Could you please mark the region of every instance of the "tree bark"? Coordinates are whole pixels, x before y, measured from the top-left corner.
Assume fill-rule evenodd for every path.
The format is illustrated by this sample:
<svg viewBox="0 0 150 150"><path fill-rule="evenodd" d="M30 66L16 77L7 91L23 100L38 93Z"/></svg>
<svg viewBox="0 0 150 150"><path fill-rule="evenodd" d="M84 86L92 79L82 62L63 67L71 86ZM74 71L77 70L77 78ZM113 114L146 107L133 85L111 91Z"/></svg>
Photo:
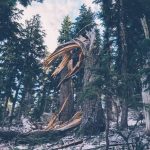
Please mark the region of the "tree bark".
<svg viewBox="0 0 150 150"><path fill-rule="evenodd" d="M126 101L126 99L124 99L121 106L121 125L120 123L121 127L121 128L125 128L128 127L128 105Z"/></svg>
<svg viewBox="0 0 150 150"><path fill-rule="evenodd" d="M33 102L32 97L33 99L31 91L33 90L30 88L27 87L29 86L25 86L25 87L22 97L20 104L20 112L18 118L20 119L22 115L28 117L31 110L31 106Z"/></svg>
<svg viewBox="0 0 150 150"><path fill-rule="evenodd" d="M109 119L110 115L109 106L111 100L109 96L107 96L105 100L106 102L106 150L109 150L109 133L110 121L110 117Z"/></svg>
<svg viewBox="0 0 150 150"><path fill-rule="evenodd" d="M65 107L59 116L59 120L64 122L70 120L74 113L74 103L73 92L72 81L73 80L69 79L65 81L61 84L60 91L60 109L64 103L67 98L68 100L66 104ZM68 71L68 68L66 67L62 70L61 75L61 79L63 79L66 75Z"/></svg>
<svg viewBox="0 0 150 150"><path fill-rule="evenodd" d="M16 90L15 96L13 102L12 108L10 116L9 123L11 124L14 116L15 106L17 101L19 90L21 85L21 81L20 81L18 86Z"/></svg>
<svg viewBox="0 0 150 150"><path fill-rule="evenodd" d="M36 115L37 116L33 116L37 119L41 119L40 118L44 112L45 110L47 99L47 97L46 97L48 89L47 89L46 85L46 81L47 80L43 80L43 84L42 87L43 85L42 90L42 96L40 101L39 102L39 109ZM44 78L45 79L45 75ZM49 91L50 91L50 90L49 89ZM49 92L48 93L49 95Z"/></svg>
<svg viewBox="0 0 150 150"><path fill-rule="evenodd" d="M124 77L124 81L126 81L127 71L127 54L128 50L127 46L126 33L125 21L124 12L124 7L123 0L119 0L120 9L119 13L120 11L120 32L121 42L122 54L121 59L122 63L121 68L121 73L123 79ZM122 99L121 115L121 128L124 128L128 126L128 101L127 103L128 99L128 88L126 88L125 95L124 93ZM126 84L125 86L127 86Z"/></svg>
<svg viewBox="0 0 150 150"><path fill-rule="evenodd" d="M85 58L84 74L83 83L83 89L85 96L83 97L85 97L83 101L83 113L82 122L80 128L80 133L84 135L87 135L100 134L98 133L105 130L105 119L104 114L99 96L97 95L99 94L98 91L94 90L94 85L91 85L95 82L96 78L96 75L93 70L97 64L95 63L97 62L96 57L93 51L94 50L93 47L94 40L93 39L92 41L93 43L88 44L84 52ZM91 92L92 95L90 96L86 96L86 94L90 94L87 92ZM94 37L92 37L92 39L96 38ZM90 35L93 36L95 36L94 35ZM86 90L89 89L88 91ZM92 32L90 33L92 34Z"/></svg>

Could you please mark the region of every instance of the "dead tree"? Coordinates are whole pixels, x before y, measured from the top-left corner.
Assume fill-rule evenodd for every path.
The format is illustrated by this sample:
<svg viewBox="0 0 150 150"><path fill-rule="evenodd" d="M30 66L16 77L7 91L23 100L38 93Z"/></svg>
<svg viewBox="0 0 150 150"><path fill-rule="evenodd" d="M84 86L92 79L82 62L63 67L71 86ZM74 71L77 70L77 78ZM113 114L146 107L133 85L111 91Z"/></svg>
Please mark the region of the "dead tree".
<svg viewBox="0 0 150 150"><path fill-rule="evenodd" d="M88 135L98 134L100 131L104 131L105 130L105 126L104 115L100 100L98 91L94 90L95 85L91 85L96 81L96 75L93 69L97 64L96 63L97 61L94 52L95 33L94 29L90 34L87 34L89 41L84 50L85 63L84 70L83 86L83 90L85 95L83 101L83 116L80 130L81 134ZM89 94L89 96L86 96L86 94Z"/></svg>
<svg viewBox="0 0 150 150"><path fill-rule="evenodd" d="M73 91L72 82L71 78L67 80L62 83L60 87L60 97L59 95L60 103L60 109L64 103L65 99L67 99L68 97L68 99L67 103L65 107L61 113L59 117L59 120L65 122L63 121L68 121L73 116L74 110L74 106L73 102L74 104ZM62 70L61 75L61 79L63 79L67 74L69 68L67 66Z"/></svg>
<svg viewBox="0 0 150 150"><path fill-rule="evenodd" d="M95 67L96 63L95 54L94 56L93 48L95 40L95 30L93 29L92 31L87 33L86 38L81 36L78 37L80 38L76 38L69 42L63 44L57 47L57 49L49 56L47 58L44 62L44 66L48 69L50 65L52 61L53 61L58 57L62 57L62 61L61 62L52 75L56 75L60 73L67 64L71 61L71 57L70 56L72 52L75 48L79 48L79 54L78 52L79 57L78 62L69 70L67 74L62 80L59 85L60 85L66 81L73 75L80 70L81 66L84 60L85 67L84 68L84 86L83 91L87 92L86 89L89 88L94 88L91 86L94 81L95 83L96 77L92 69ZM97 90L95 93L93 97L89 97L84 99L83 106L83 113L81 125L81 132L84 134L94 134L101 130L102 131L105 127L103 111L101 104L101 100L100 102L99 97Z"/></svg>

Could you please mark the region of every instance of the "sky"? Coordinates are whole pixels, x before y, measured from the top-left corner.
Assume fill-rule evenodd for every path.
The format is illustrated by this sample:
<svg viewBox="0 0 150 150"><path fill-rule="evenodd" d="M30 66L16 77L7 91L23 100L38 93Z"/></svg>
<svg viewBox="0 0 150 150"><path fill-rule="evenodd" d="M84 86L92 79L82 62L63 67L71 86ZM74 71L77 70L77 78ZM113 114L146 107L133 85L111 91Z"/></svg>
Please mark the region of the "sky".
<svg viewBox="0 0 150 150"><path fill-rule="evenodd" d="M72 21L78 16L79 12L79 10L82 4L86 4L87 6L92 8L93 12L94 11L98 9L98 6L94 4L92 4L92 0L44 0L44 3L32 2L31 6L29 6L26 8L22 7L24 6L18 5L18 7L23 10L24 10L24 14L23 18L21 22L24 23L25 20L28 19L32 18L33 15L40 14L41 18L41 24L44 30L45 30L46 36L44 40L45 40L45 45L46 43L49 52L50 52L54 51L58 44L57 41L57 39L59 35L59 31L61 28L61 24L65 16L69 15Z"/></svg>

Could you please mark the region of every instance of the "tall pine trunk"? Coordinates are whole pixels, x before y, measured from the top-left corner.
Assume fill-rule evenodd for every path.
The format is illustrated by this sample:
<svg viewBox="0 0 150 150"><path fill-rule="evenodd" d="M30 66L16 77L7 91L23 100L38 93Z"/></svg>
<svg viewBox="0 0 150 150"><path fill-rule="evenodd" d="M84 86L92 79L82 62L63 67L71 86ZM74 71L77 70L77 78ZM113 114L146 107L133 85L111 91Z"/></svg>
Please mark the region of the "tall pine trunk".
<svg viewBox="0 0 150 150"><path fill-rule="evenodd" d="M13 101L12 108L11 110L9 123L11 124L14 116L15 106L18 98L19 90L21 85L21 81L20 81L18 86L16 90L15 96Z"/></svg>
<svg viewBox="0 0 150 150"><path fill-rule="evenodd" d="M121 61L122 62L121 69L121 73L123 79L124 77L124 81L126 81L127 75L127 51L128 51L127 47L126 32L125 19L124 15L125 17L124 10L124 5L123 0L119 0L120 12L119 10L120 14L119 13L120 17L120 29L121 45L122 52ZM125 94L124 92L122 100L121 115L121 127L124 128L128 126L128 89L127 87L125 92L124 90ZM128 86L126 85L125 85L126 87Z"/></svg>
<svg viewBox="0 0 150 150"><path fill-rule="evenodd" d="M22 98L21 102L20 106L21 104L21 111L19 115L19 119L23 114L23 116L28 117L28 116L31 111L31 106L33 102L33 98L31 93L31 89L29 88L25 88Z"/></svg>
<svg viewBox="0 0 150 150"><path fill-rule="evenodd" d="M80 133L84 135L90 135L97 134L100 132L105 130L105 118L101 103L100 97L97 95L99 94L97 90L96 92L94 89L95 88L94 85L91 85L95 82L96 78L96 75L94 71L93 72L93 68L95 68L96 64L96 56L93 51L94 50L92 44L94 43L90 43L90 45L87 45L87 46L84 53L85 57L84 75L83 80L83 91L84 96L82 108L83 108L83 113L82 122L80 128ZM93 39L92 37L90 38ZM90 33L92 34L92 32Z"/></svg>

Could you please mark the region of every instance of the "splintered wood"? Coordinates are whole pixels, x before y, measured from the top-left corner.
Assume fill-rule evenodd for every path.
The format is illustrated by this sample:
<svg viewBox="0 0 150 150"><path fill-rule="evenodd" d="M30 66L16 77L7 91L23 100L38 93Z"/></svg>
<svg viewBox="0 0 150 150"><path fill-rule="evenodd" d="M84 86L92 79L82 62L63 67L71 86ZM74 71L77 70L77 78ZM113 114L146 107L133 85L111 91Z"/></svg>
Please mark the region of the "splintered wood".
<svg viewBox="0 0 150 150"><path fill-rule="evenodd" d="M68 97L63 104L59 112L57 113L59 114L53 114L50 120L46 129L44 130L55 130L64 131L69 129L75 127L81 123L82 114L81 112L77 112L70 120L64 123L59 123L61 122L57 121L59 116L64 109L67 103L69 96Z"/></svg>
<svg viewBox="0 0 150 150"><path fill-rule="evenodd" d="M82 64L84 59L84 51L85 47L89 41L89 40L81 36L80 37L59 46L57 48L52 54L45 59L44 63L43 63L46 70L48 69L53 61L58 58L61 58L62 60L58 66L54 71L52 74L53 77L57 76L64 68L66 65L68 68L68 72L66 76L61 80L58 86L60 86L64 81L68 79L80 70ZM76 65L72 57L73 53L73 49L74 50L80 51L78 53L78 62L77 60ZM72 65L75 64L74 66Z"/></svg>
<svg viewBox="0 0 150 150"><path fill-rule="evenodd" d="M47 130L53 129L57 124L56 125L57 121L57 120L59 116L64 109L67 103L69 96L68 97L64 102L58 114L53 114L51 119L50 120L46 129Z"/></svg>
<svg viewBox="0 0 150 150"><path fill-rule="evenodd" d="M59 124L59 123L56 118L57 118L57 115L52 117L49 122L48 127L44 130L54 130L63 131L68 130L77 126L80 125L82 118L82 112L77 112L69 121L62 123Z"/></svg>
<svg viewBox="0 0 150 150"><path fill-rule="evenodd" d="M89 50L93 48L90 47L93 45L94 40L95 30L93 29L92 31L88 32L86 38L82 36L81 36L63 44L58 46L54 52L45 59L44 63L43 63L46 70L48 70L48 69L53 61L58 58L61 58L61 60L60 64L56 68L52 74L53 77L57 76L65 67L68 67L68 71L66 75L60 82L58 86L60 86L64 81L68 79L80 70L82 64L84 60L84 55L87 49L88 46ZM82 112L78 112L68 121L64 123L59 123L61 122L57 121L60 114L63 110L65 107L69 97L65 100L65 101L63 105L58 114L53 114L52 118L51 118L47 127L45 130L50 130L65 131L69 129L73 128L81 124L82 116ZM73 58L73 51L77 51L78 52L77 55L78 61L76 62Z"/></svg>
<svg viewBox="0 0 150 150"><path fill-rule="evenodd" d="M69 54L65 54L61 62L54 72L53 72L52 76L54 77L61 72L66 65L67 65L70 60L70 55Z"/></svg>

